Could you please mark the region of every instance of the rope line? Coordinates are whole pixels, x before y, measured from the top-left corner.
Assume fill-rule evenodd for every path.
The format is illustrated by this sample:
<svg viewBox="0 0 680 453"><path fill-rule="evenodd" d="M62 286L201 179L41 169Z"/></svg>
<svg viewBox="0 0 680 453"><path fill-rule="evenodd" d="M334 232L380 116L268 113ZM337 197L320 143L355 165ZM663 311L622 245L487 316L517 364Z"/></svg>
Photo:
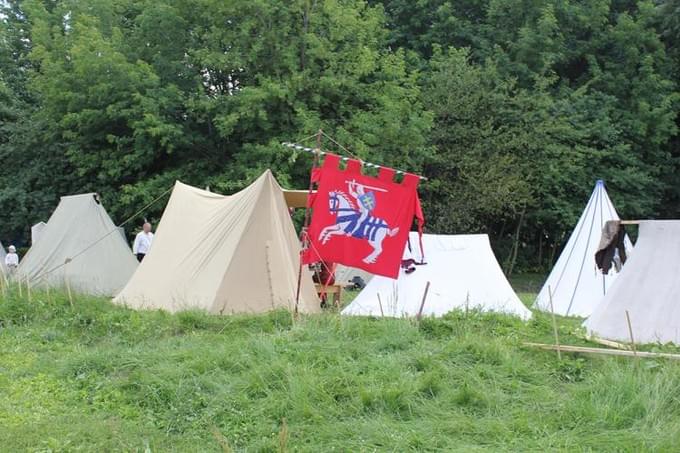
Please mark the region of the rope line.
<svg viewBox="0 0 680 453"><path fill-rule="evenodd" d="M330 153L312 148L306 147L299 144L288 142L282 142L281 145L290 148L323 156ZM360 159L356 159L361 163L362 166L375 168L379 169L385 166L383 166L369 162L364 161ZM398 170L394 169L397 174L403 174L412 173L401 170ZM428 180L428 178L420 175L414 175L423 180ZM341 160L346 161L351 159L348 157L340 157Z"/></svg>
<svg viewBox="0 0 680 453"><path fill-rule="evenodd" d="M312 135L304 138L299 139L295 142L299 143L303 143L308 141L312 139L317 137L317 135L316 133Z"/></svg>
<svg viewBox="0 0 680 453"><path fill-rule="evenodd" d="M339 143L331 137L324 132L322 130L322 135L339 147L347 153L351 155L354 159L361 161L361 159L354 154L348 149L344 146Z"/></svg>

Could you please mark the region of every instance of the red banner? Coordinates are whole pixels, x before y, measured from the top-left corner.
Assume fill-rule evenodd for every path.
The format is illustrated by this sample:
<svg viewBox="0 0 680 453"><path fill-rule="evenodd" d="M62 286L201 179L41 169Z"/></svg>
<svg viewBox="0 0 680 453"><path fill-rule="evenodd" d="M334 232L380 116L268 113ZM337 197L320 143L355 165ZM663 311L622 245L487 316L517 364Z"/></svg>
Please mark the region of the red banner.
<svg viewBox="0 0 680 453"><path fill-rule="evenodd" d="M308 201L312 210L312 219L308 231L308 246L303 255L303 262L307 264L321 261L337 263L362 269L374 274L397 278L405 245L415 216L422 226L423 216L417 192L419 177L407 173L401 183L394 182L395 170L387 168L380 168L378 178L361 174L361 163L357 160L349 160L346 169L340 169L340 156L327 154L322 167L315 169L312 175L313 180L318 183L318 190Z"/></svg>

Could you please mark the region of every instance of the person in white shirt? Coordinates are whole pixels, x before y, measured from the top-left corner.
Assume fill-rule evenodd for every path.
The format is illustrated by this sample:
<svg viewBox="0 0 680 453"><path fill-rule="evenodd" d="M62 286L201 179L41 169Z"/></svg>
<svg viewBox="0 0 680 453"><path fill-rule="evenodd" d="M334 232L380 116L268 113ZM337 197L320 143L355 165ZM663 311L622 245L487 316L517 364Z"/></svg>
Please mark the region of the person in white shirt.
<svg viewBox="0 0 680 453"><path fill-rule="evenodd" d="M133 252L136 256L138 261L141 262L149 251L153 240L154 235L151 231L151 223L145 222L143 226L143 231L139 232L136 236L133 246Z"/></svg>
<svg viewBox="0 0 680 453"><path fill-rule="evenodd" d="M14 273L19 264L19 258L14 245L10 245L8 248L8 252L5 259L5 263L10 273Z"/></svg>

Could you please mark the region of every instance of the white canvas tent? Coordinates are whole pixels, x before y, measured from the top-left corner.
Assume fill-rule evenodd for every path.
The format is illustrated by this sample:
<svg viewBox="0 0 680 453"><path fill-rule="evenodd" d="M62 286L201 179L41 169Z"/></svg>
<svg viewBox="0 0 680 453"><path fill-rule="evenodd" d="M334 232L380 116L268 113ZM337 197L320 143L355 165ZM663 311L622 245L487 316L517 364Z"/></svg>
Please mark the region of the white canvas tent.
<svg viewBox="0 0 680 453"><path fill-rule="evenodd" d="M351 285L353 277L361 277L366 284L373 278L373 274L363 270L347 266L341 265L337 265L335 272L335 283L344 286Z"/></svg>
<svg viewBox="0 0 680 453"><path fill-rule="evenodd" d="M112 295L119 291L134 272L137 263L128 246L117 231L116 227L94 193L62 197L59 204L49 220L38 242L34 244L21 262L17 272L17 278L24 280L28 279L33 286L64 286L68 283L71 289L82 293L98 295Z"/></svg>
<svg viewBox="0 0 680 453"><path fill-rule="evenodd" d="M536 299L535 306L541 310L551 312L549 291L552 291L552 302L555 313L564 316L578 316L587 317L602 299L618 275L613 265L607 275L602 274L595 264L595 255L600 241L602 230L608 220L619 220L618 215L607 193L603 181L598 179L589 201L567 243ZM626 236L626 250L631 251L633 246Z"/></svg>
<svg viewBox="0 0 680 453"><path fill-rule="evenodd" d="M626 312L629 312L634 340L639 343L671 342L680 345L680 220L669 220L667 221L642 221L639 226L639 233L635 248L635 252L626 263L616 281L584 325L589 332L599 337L621 341L630 341Z"/></svg>
<svg viewBox="0 0 680 453"><path fill-rule="evenodd" d="M177 182L159 225L151 249L130 281L114 301L138 309L163 309L174 312L186 309L199 309L218 314L265 312L277 308L294 309L299 267L299 242L280 187L268 170L247 188L231 196L224 196L196 188ZM304 312L319 312L320 306L309 270L303 269L299 311Z"/></svg>
<svg viewBox="0 0 680 453"><path fill-rule="evenodd" d="M407 274L402 270L397 280L376 275L349 306L342 311L343 315L360 315L402 317L418 315L427 281L431 283L422 314L426 316L441 316L454 309L479 308L485 311L494 311L507 313L526 319L531 318L531 312L524 306L515 293L504 275L491 249L488 236L484 234L470 235L437 235L427 234L422 237L426 265L419 265L414 272ZM418 246L411 255L406 249L405 258L413 257L420 262L420 251ZM417 233L411 233L411 243L418 244Z"/></svg>
<svg viewBox="0 0 680 453"><path fill-rule="evenodd" d="M47 224L46 223L41 221L35 224L31 227L31 245L32 245L36 244L45 228Z"/></svg>

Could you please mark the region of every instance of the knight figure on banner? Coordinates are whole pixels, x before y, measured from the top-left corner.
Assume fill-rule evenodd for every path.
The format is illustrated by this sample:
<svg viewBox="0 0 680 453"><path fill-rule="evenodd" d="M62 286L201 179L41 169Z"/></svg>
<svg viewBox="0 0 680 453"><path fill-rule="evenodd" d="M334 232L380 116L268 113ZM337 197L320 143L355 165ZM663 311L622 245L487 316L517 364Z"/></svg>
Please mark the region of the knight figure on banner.
<svg viewBox="0 0 680 453"><path fill-rule="evenodd" d="M319 241L324 245L334 236L349 236L360 239L367 240L373 250L369 255L364 258L363 262L368 264L375 263L383 250L382 241L387 237L392 237L399 233L399 227L391 228L385 220L371 215L377 204L376 192L388 192L384 189L360 184L353 180L347 182L349 195L342 191L330 191L329 196L329 211L335 215L335 224L323 228L319 236ZM352 201L350 195L356 202Z"/></svg>

